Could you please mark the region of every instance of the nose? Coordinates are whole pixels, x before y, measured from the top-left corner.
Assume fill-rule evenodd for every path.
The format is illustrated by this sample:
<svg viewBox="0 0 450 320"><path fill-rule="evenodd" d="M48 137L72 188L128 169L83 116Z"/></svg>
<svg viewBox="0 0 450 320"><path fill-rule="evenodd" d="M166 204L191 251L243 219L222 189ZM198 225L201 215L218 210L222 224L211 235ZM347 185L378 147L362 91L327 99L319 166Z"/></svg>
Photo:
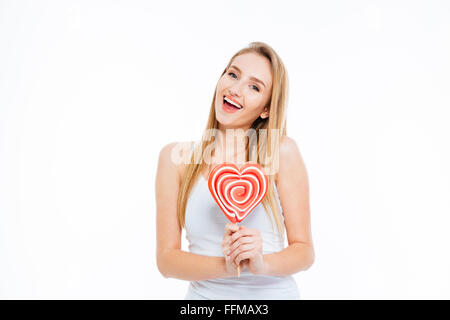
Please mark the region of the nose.
<svg viewBox="0 0 450 320"><path fill-rule="evenodd" d="M241 87L240 89L241 84L240 81L236 81L229 89L229 93L231 96L240 97L241 95Z"/></svg>

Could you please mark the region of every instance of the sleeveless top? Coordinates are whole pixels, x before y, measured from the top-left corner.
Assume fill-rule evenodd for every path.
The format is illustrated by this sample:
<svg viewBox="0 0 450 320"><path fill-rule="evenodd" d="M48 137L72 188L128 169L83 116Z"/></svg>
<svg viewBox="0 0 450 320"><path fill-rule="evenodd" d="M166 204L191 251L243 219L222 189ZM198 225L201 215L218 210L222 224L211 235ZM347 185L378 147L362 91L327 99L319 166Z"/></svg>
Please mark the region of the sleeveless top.
<svg viewBox="0 0 450 320"><path fill-rule="evenodd" d="M250 272L247 267L242 267L240 277L232 277L195 281L190 282L185 299L193 300L200 299L227 300L264 299L268 300L277 299L300 299L299 292L295 279L291 276L277 276L255 275ZM223 257L222 242L226 225L229 221L216 203L209 190L208 183L201 174L191 192L186 204L185 223L186 238L189 244L189 249L191 253L208 256L218 256ZM240 224L249 228L258 229L263 239L263 254L278 252L284 248L284 242L279 236L274 218L271 212L269 216L260 202ZM277 203L281 208L277 190L274 184Z"/></svg>

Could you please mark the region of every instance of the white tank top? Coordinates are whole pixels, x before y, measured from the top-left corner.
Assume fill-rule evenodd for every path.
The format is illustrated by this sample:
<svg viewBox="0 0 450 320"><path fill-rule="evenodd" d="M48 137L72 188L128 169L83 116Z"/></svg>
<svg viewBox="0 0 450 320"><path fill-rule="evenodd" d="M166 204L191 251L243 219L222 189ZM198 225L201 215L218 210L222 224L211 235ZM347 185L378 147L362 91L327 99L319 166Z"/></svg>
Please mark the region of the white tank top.
<svg viewBox="0 0 450 320"><path fill-rule="evenodd" d="M250 272L246 266L241 271L240 277L221 278L190 282L185 299L211 299L215 300L248 299L299 299L299 292L295 279L291 276L273 276L255 275ZM218 256L223 257L221 243L223 239L225 226L229 222L213 198L208 188L208 184L204 177L200 175L190 194L186 207L185 220L186 237L189 244L189 249L191 253L208 256ZM278 234L276 225L272 213L268 216L261 202L240 224L250 228L258 229L263 239L263 254L278 252L284 248L284 243ZM280 204L275 183L274 188L278 205Z"/></svg>

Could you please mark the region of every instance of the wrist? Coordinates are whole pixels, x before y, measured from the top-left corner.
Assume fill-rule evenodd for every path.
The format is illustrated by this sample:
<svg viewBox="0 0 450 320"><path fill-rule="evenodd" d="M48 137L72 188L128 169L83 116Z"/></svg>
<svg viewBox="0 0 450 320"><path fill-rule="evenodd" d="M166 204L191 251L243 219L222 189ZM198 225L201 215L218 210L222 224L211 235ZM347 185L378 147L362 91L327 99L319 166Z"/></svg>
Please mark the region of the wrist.
<svg viewBox="0 0 450 320"><path fill-rule="evenodd" d="M225 272L224 277L235 277L236 275L236 271L234 270L233 269L226 257L224 257L223 260Z"/></svg>
<svg viewBox="0 0 450 320"><path fill-rule="evenodd" d="M267 258L267 255L263 255L263 259L264 271L264 275L269 275L271 271L270 272L271 268L270 270L270 264Z"/></svg>
<svg viewBox="0 0 450 320"><path fill-rule="evenodd" d="M262 255L262 261L261 268L257 274L260 275L269 275L270 271L270 266L268 261L267 260L267 255Z"/></svg>

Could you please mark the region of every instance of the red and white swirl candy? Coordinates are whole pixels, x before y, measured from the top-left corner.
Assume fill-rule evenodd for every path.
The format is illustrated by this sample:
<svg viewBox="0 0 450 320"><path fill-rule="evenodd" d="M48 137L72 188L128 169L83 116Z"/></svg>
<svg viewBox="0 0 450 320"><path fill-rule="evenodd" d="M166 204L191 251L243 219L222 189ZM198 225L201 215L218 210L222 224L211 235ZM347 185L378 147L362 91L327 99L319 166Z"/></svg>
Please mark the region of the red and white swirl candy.
<svg viewBox="0 0 450 320"><path fill-rule="evenodd" d="M259 164L247 162L239 169L234 163L223 163L216 166L210 173L208 179L208 187L213 197L225 215L232 223L241 222L263 199L266 194L268 186L268 179Z"/></svg>

